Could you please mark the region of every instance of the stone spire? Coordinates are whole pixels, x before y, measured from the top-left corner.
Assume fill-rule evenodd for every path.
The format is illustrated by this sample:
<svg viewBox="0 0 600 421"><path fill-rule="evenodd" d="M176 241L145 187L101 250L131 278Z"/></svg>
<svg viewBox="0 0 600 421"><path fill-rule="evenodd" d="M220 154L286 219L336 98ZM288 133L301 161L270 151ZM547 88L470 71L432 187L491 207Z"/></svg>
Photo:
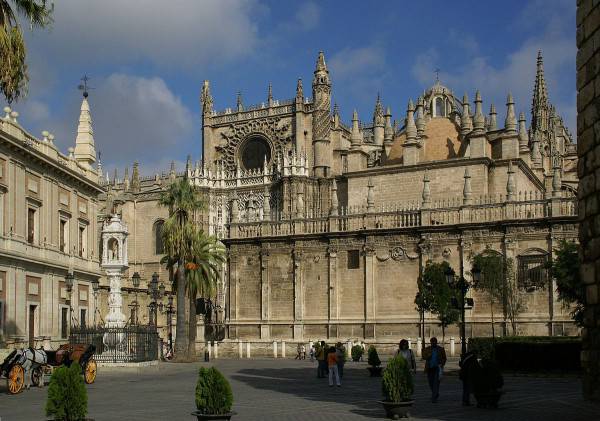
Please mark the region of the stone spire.
<svg viewBox="0 0 600 421"><path fill-rule="evenodd" d="M515 171L513 169L512 161L509 161L507 172L507 195L506 200L509 201L513 201L516 188L514 175Z"/></svg>
<svg viewBox="0 0 600 421"><path fill-rule="evenodd" d="M334 103L333 112L334 127L339 128L340 118L339 111L339 107L337 103Z"/></svg>
<svg viewBox="0 0 600 421"><path fill-rule="evenodd" d="M328 177L332 163L333 155L329 137L330 133L331 123L330 115L331 109L331 83L323 52L321 51L318 56L314 73L312 88L313 98L312 131L313 137L314 175L317 177Z"/></svg>
<svg viewBox="0 0 600 421"><path fill-rule="evenodd" d="M380 95L378 92L376 102L373 115L373 125L377 127L378 126L379 126L383 127L385 123L384 116L383 108L380 97Z"/></svg>
<svg viewBox="0 0 600 421"><path fill-rule="evenodd" d="M519 139L519 148L520 152L528 152L529 139L528 132L526 126L526 122L525 115L522 111L519 115L518 125Z"/></svg>
<svg viewBox="0 0 600 421"><path fill-rule="evenodd" d="M468 205L472 204L472 196L471 177L469 167L467 167L469 166L465 167L464 177L463 196L463 203L464 205Z"/></svg>
<svg viewBox="0 0 600 421"><path fill-rule="evenodd" d="M129 191L130 187L129 171L129 167L125 167L123 183L124 189L125 191Z"/></svg>
<svg viewBox="0 0 600 421"><path fill-rule="evenodd" d="M92 121L89 104L87 98L87 92L84 92L84 96L81 104L79 121L77 130L76 143L74 150L74 158L87 169L91 169L96 160L96 154L93 134Z"/></svg>
<svg viewBox="0 0 600 421"><path fill-rule="evenodd" d="M139 164L136 160L133 165L132 179L131 186L132 192L137 193L140 191L140 187L141 187L140 183L139 168Z"/></svg>
<svg viewBox="0 0 600 421"><path fill-rule="evenodd" d="M97 172L99 179L102 179L103 177L103 171L101 159L101 151L98 152Z"/></svg>
<svg viewBox="0 0 600 421"><path fill-rule="evenodd" d="M391 110L389 106L386 109L385 116L384 114L385 119L384 134L384 144L392 146L391 145L393 141L394 130L393 129L391 119Z"/></svg>
<svg viewBox="0 0 600 421"><path fill-rule="evenodd" d="M359 123L358 114L355 108L353 112L352 122L351 137L351 150L357 150L361 148L362 140L362 134L360 130Z"/></svg>
<svg viewBox="0 0 600 421"><path fill-rule="evenodd" d="M492 103L490 106L489 120L488 131L493 131L497 130L497 114L496 109L494 104Z"/></svg>
<svg viewBox="0 0 600 421"><path fill-rule="evenodd" d="M462 105L463 107L463 111L461 119L461 135L465 136L467 134L472 131L472 122L470 114L470 106L467 94L465 93L463 97Z"/></svg>
<svg viewBox="0 0 600 421"><path fill-rule="evenodd" d="M374 201L374 184L372 178L368 178L367 205L367 212L372 212L375 210Z"/></svg>
<svg viewBox="0 0 600 421"><path fill-rule="evenodd" d="M268 89L267 101L269 106L272 106L273 104L272 86L272 84L273 83L269 82Z"/></svg>
<svg viewBox="0 0 600 421"><path fill-rule="evenodd" d="M411 98L408 104L406 122L406 141L412 141L416 140L417 136L417 130L414 119L414 106Z"/></svg>
<svg viewBox="0 0 600 421"><path fill-rule="evenodd" d="M542 157L540 147L540 133L536 131L537 132L532 132L531 145L531 157L534 167L540 167L542 164Z"/></svg>
<svg viewBox="0 0 600 421"><path fill-rule="evenodd" d="M507 98L507 102L506 104L507 108L507 112L505 122L505 130L509 132L516 132L517 126L517 122L514 109L514 101L511 93L509 93Z"/></svg>
<svg viewBox="0 0 600 421"><path fill-rule="evenodd" d="M485 131L485 121L482 109L482 100L481 95L478 89L475 96L475 114L473 120L473 128L477 133L481 133Z"/></svg>
<svg viewBox="0 0 600 421"><path fill-rule="evenodd" d="M424 109L424 100L422 96L421 95L418 99L417 103L416 116L416 120L417 136L419 137L423 136L425 128Z"/></svg>
<svg viewBox="0 0 600 421"><path fill-rule="evenodd" d="M561 170L560 161L556 159L555 158L553 167L552 188L553 189L552 196L556 198L561 196L561 192L562 183Z"/></svg>
<svg viewBox="0 0 600 421"><path fill-rule="evenodd" d="M337 190L337 186L335 178L334 178L332 183L331 192L331 203L330 210L329 212L330 216L337 216L338 214L338 203Z"/></svg>
<svg viewBox="0 0 600 421"><path fill-rule="evenodd" d="M185 177L190 178L192 175L192 166L191 155L188 154L187 157L186 162L185 173Z"/></svg>
<svg viewBox="0 0 600 421"><path fill-rule="evenodd" d="M537 70L532 101L531 118L531 128L532 132L538 131L547 133L548 129L549 106L546 82L544 75L542 51L541 53L541 49L538 53L537 62Z"/></svg>
<svg viewBox="0 0 600 421"><path fill-rule="evenodd" d="M428 208L431 202L430 203L430 198L431 194L429 185L430 181L428 173L428 172L427 168L424 173L423 180L422 201L422 207L424 208Z"/></svg>
<svg viewBox="0 0 600 421"><path fill-rule="evenodd" d="M204 115L208 115L212 114L213 108L213 98L210 91L210 85L208 80L204 80L201 93L201 102Z"/></svg>
<svg viewBox="0 0 600 421"><path fill-rule="evenodd" d="M116 168L114 169L113 180L113 185L116 186L117 186L118 180L118 169Z"/></svg>
<svg viewBox="0 0 600 421"><path fill-rule="evenodd" d="M296 93L296 101L298 101L302 103L304 100L303 85L302 80L300 77L297 82Z"/></svg>
<svg viewBox="0 0 600 421"><path fill-rule="evenodd" d="M239 112L243 111L244 107L243 106L242 93L238 91L236 100L237 110Z"/></svg>
<svg viewBox="0 0 600 421"><path fill-rule="evenodd" d="M175 162L173 161L172 160L170 166L169 179L170 181L174 181L176 179Z"/></svg>
<svg viewBox="0 0 600 421"><path fill-rule="evenodd" d="M263 200L263 220L268 221L271 219L270 197L270 193L269 188L265 185Z"/></svg>

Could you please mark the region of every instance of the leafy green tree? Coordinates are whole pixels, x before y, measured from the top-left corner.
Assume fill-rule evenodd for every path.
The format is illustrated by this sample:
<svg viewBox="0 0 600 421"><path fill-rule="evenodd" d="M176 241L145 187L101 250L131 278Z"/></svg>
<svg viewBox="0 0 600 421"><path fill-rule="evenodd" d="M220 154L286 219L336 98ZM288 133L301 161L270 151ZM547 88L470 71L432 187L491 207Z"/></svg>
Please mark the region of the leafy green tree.
<svg viewBox="0 0 600 421"><path fill-rule="evenodd" d="M189 342L189 320L186 324L186 307L186 291L185 258L192 254L194 241L197 231L193 222L197 213L203 208L203 203L197 191L190 183L188 179L184 177L171 183L167 190L162 193L159 204L169 209L169 217L164 223L162 232L165 254L167 255L163 258L174 277L171 281L175 288L177 301L176 324L175 358L179 360L188 360L190 347ZM177 270L171 270L176 266Z"/></svg>
<svg viewBox="0 0 600 421"><path fill-rule="evenodd" d="M445 331L446 327L459 321L460 313L453 303L458 297L458 292L449 285L446 279L446 274L450 271L454 272L447 261L436 263L428 261L422 275L423 284L427 286L424 290L423 300L428 306L430 311L438 317L442 331L442 342L445 342Z"/></svg>
<svg viewBox="0 0 600 421"><path fill-rule="evenodd" d="M31 28L43 28L50 25L53 8L53 4L48 4L47 0L0 0L0 89L9 104L20 97L26 92L28 79L26 60L26 48L23 34L19 20L19 16L27 20Z"/></svg>
<svg viewBox="0 0 600 421"><path fill-rule="evenodd" d="M55 420L68 421L83 420L87 413L87 392L81 372L81 367L76 360L70 367L62 366L54 370L51 377L48 389L48 393L45 411L47 416L52 416Z"/></svg>
<svg viewBox="0 0 600 421"><path fill-rule="evenodd" d="M480 270L480 277L479 281L473 284L474 289L485 293L489 299L490 305L490 309L492 337L495 337L494 304L498 302L504 304L505 289L504 274L505 269L502 255L488 247L481 253L473 256L472 261L473 271Z"/></svg>
<svg viewBox="0 0 600 421"><path fill-rule="evenodd" d="M575 322L577 326L583 326L583 318L585 307L585 289L579 271L578 244L562 240L555 252L555 259L550 263L552 275L556 281L559 299L567 305L572 306L571 316Z"/></svg>

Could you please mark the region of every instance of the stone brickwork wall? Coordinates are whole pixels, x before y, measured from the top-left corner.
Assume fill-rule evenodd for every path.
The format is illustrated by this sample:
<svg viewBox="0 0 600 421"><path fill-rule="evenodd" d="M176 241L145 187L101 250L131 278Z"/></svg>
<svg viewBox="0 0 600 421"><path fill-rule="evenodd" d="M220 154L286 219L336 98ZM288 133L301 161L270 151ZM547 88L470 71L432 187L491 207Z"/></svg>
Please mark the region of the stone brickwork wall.
<svg viewBox="0 0 600 421"><path fill-rule="evenodd" d="M600 3L592 0L577 0L577 44L578 48L577 61L577 112L578 153L579 159L578 174L580 181L579 195L580 237L582 263L580 270L586 286L586 312L584 321L582 363L584 370L584 396L589 399L600 401L600 247L600 215L599 211L600 181L600 78L598 74L600 67Z"/></svg>

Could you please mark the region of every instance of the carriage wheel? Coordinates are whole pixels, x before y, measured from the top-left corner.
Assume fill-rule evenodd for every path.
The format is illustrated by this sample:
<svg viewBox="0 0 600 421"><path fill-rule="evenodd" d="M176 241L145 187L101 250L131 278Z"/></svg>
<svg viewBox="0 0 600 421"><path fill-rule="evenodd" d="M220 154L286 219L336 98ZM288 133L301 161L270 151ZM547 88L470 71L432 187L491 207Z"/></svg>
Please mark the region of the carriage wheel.
<svg viewBox="0 0 600 421"><path fill-rule="evenodd" d="M86 364L84 370L84 377L85 383L90 384L94 383L96 376L97 370L97 366L96 362L92 357Z"/></svg>
<svg viewBox="0 0 600 421"><path fill-rule="evenodd" d="M12 367L7 376L8 382L8 390L10 394L15 394L19 393L22 389L24 384L24 370L22 366L17 364Z"/></svg>
<svg viewBox="0 0 600 421"><path fill-rule="evenodd" d="M41 366L32 370L31 377L32 384L37 387L39 387L43 386L43 370Z"/></svg>

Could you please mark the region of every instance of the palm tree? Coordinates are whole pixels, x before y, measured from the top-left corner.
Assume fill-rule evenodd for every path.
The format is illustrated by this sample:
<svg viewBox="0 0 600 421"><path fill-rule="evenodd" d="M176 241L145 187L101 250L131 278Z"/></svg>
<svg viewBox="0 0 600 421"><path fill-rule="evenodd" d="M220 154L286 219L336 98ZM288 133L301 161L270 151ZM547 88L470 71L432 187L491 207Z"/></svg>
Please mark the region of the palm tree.
<svg viewBox="0 0 600 421"><path fill-rule="evenodd" d="M203 208L203 203L198 193L185 177L172 183L169 187L161 196L159 203L169 209L169 217L164 223L162 233L165 253L172 269L176 262L178 270L174 272L175 280L170 279L176 290L177 303L176 326L175 357L181 360L188 360L188 331L189 327L186 323L185 316L186 307L185 302L185 290L186 284L184 266L186 256L190 256L195 232L195 228L192 222L195 218L195 214Z"/></svg>
<svg viewBox="0 0 600 421"><path fill-rule="evenodd" d="M186 288L190 302L189 325L195 327L197 322L196 317L196 300L199 295L206 298L212 297L216 289L217 283L220 278L220 272L222 265L225 261L225 250L223 244L213 236L207 235L203 230L198 230L194 236L191 249L191 254L187 260L185 265L186 273ZM189 331L188 355L192 358L195 354L196 329L192 327Z"/></svg>
<svg viewBox="0 0 600 421"><path fill-rule="evenodd" d="M49 25L52 20L53 4L48 4L47 0L0 0L0 88L9 104L20 97L26 92L28 79L26 60L26 49L22 30L19 23L18 14L28 20L31 28L43 28Z"/></svg>

